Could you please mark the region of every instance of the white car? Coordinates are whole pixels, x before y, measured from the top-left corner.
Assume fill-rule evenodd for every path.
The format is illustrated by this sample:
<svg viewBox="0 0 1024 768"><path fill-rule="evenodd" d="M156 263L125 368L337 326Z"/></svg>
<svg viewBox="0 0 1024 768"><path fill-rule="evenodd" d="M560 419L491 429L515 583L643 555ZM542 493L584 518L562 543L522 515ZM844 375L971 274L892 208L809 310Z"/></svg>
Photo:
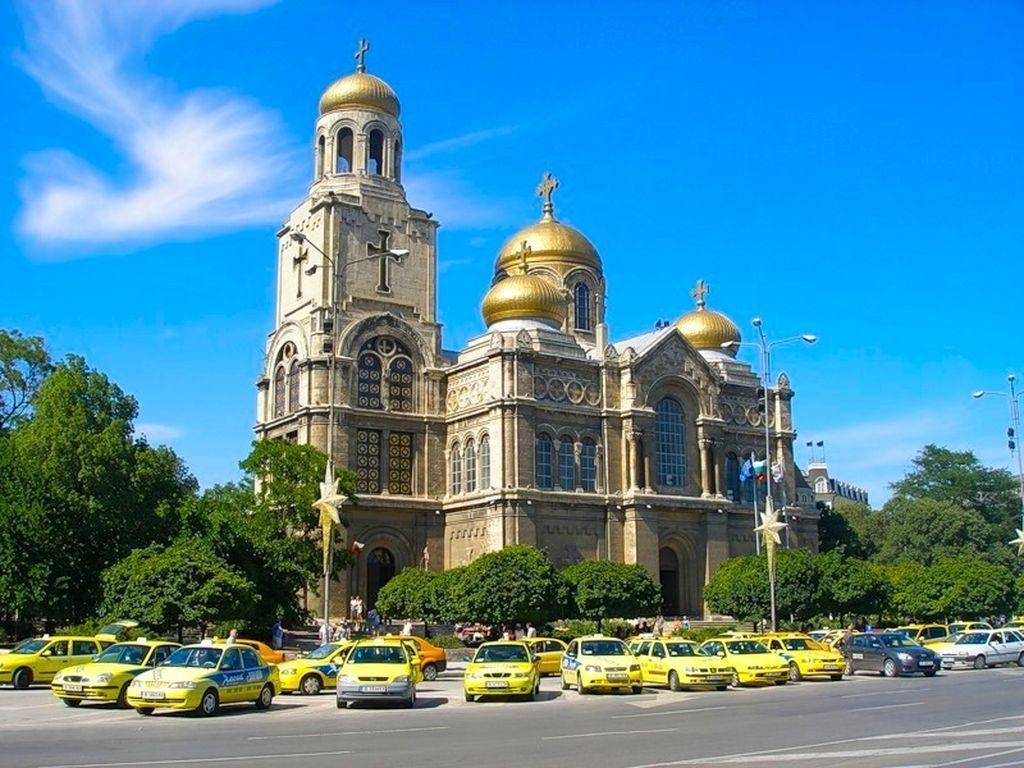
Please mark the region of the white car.
<svg viewBox="0 0 1024 768"><path fill-rule="evenodd" d="M1002 663L1016 663L1020 666L1024 666L1024 635L1014 630L979 630L966 632L952 645L944 649L941 653L943 669L951 669L958 666L969 666L979 669Z"/></svg>

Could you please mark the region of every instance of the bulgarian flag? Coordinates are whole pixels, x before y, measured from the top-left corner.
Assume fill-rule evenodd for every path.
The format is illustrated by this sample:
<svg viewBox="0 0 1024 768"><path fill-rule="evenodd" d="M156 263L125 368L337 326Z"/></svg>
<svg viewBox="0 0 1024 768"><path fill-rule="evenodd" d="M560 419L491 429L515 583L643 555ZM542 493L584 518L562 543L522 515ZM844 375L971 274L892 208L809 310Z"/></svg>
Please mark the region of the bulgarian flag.
<svg viewBox="0 0 1024 768"><path fill-rule="evenodd" d="M754 477L757 481L761 481L765 480L767 473L767 461L758 461L754 460L752 465Z"/></svg>

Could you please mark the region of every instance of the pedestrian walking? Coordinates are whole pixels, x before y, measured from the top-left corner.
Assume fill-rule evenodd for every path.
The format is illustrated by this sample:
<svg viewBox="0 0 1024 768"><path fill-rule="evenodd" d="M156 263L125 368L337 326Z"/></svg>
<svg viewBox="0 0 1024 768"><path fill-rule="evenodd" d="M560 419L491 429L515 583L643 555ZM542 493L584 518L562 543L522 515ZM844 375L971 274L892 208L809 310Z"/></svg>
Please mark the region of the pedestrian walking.
<svg viewBox="0 0 1024 768"><path fill-rule="evenodd" d="M284 630L280 618L272 625L271 632L272 647L277 650L280 650L284 644Z"/></svg>
<svg viewBox="0 0 1024 768"><path fill-rule="evenodd" d="M402 631L402 635L407 636L411 636L413 631L413 625L411 620L406 620L403 626Z"/></svg>

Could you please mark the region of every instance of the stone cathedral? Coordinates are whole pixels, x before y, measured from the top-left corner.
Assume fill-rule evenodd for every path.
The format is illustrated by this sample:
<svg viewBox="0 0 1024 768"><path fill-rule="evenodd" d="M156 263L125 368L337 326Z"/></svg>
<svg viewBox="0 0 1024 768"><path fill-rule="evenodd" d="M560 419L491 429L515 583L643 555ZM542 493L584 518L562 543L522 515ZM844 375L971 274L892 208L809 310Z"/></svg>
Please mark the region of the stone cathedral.
<svg viewBox="0 0 1024 768"><path fill-rule="evenodd" d="M332 83L322 96L314 129L312 186L278 233L276 314L257 395L257 436L315 445L357 476L358 506L348 508L348 541L362 544L354 566L331 586L332 616L343 615L350 595L360 594L371 606L382 584L405 567L451 568L511 544L540 546L558 567L585 558L643 564L662 585L665 615L703 615L702 587L725 558L754 552L754 482L740 483L740 465L751 453L765 457L765 410L769 420L772 461L781 476L772 489L775 502L788 506L789 544L817 548L817 512L798 501L793 453L792 391L785 373L774 381L764 406L757 373L735 357L740 334L735 322L707 307L704 281L697 283L695 309L640 336L612 341L605 319L606 286L600 253L584 234L558 221L555 201L556 179L546 173L538 189L541 217L510 238L495 257L493 283L481 287L482 332L459 351L444 350L437 315L437 220L408 202L402 184L403 139L398 97L387 83L364 70L365 44L357 54L357 71Z"/></svg>

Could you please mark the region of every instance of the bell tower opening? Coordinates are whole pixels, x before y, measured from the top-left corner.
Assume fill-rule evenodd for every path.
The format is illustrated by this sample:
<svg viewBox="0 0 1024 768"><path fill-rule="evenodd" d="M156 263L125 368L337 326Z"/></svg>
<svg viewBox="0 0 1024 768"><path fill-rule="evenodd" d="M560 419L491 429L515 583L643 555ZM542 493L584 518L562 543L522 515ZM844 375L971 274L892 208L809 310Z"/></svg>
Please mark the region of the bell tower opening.
<svg viewBox="0 0 1024 768"><path fill-rule="evenodd" d="M352 165L353 159L353 133L351 129L346 127L341 129L338 133L336 141L337 148L336 167L336 173L350 173L353 169Z"/></svg>
<svg viewBox="0 0 1024 768"><path fill-rule="evenodd" d="M382 131L378 129L373 129L369 134L367 153L367 174L375 176L379 176L383 175L384 169L384 135Z"/></svg>

